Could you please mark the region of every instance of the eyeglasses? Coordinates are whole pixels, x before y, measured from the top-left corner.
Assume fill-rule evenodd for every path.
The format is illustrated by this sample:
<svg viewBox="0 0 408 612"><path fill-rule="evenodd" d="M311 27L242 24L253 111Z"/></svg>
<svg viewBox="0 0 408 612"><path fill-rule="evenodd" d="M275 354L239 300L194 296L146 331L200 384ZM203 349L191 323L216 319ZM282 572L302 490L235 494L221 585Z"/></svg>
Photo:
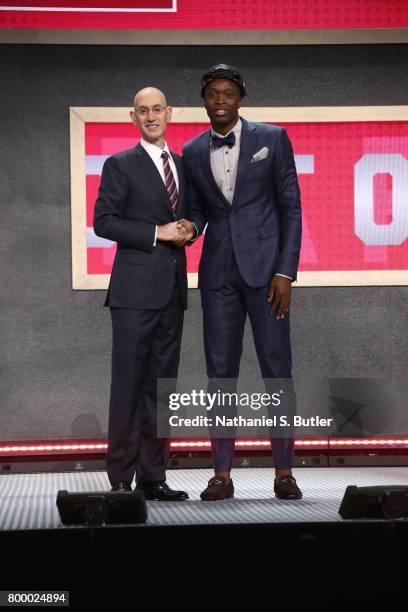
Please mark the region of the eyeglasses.
<svg viewBox="0 0 408 612"><path fill-rule="evenodd" d="M150 111L151 111L154 116L156 116L160 114L165 110L166 110L167 106L156 105L152 107L151 108L142 106L134 109L134 112L143 117L148 115Z"/></svg>

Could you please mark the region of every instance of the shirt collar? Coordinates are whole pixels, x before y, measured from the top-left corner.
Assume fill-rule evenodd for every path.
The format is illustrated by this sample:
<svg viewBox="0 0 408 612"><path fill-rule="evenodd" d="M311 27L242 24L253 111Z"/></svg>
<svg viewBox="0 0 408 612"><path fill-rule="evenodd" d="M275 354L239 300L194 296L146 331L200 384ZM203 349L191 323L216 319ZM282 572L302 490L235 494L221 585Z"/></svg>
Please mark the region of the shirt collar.
<svg viewBox="0 0 408 612"><path fill-rule="evenodd" d="M164 149L162 149L156 145L148 142L142 138L140 141L141 146L143 147L153 160L156 164L161 160L161 156L164 150L170 155L170 151L168 146L166 142L165 143Z"/></svg>
<svg viewBox="0 0 408 612"><path fill-rule="evenodd" d="M227 137L233 131L236 137L236 142L239 142L241 136L242 128L242 121L240 117L239 117L237 122L233 128L226 134L224 135L218 133L211 128L211 136L215 135L220 137L221 138Z"/></svg>

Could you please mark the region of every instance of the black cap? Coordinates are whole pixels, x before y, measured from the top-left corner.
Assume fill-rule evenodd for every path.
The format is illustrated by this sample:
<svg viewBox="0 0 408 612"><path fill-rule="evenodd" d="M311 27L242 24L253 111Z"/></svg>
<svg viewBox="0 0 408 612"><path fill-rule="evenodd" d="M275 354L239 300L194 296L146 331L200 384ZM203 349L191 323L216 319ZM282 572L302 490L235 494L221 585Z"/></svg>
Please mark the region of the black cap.
<svg viewBox="0 0 408 612"><path fill-rule="evenodd" d="M204 97L204 92L206 87L208 83L218 78L225 78L230 80L234 82L238 85L240 89L241 97L244 97L246 94L246 89L245 84L240 74L237 69L230 65L224 64L218 64L211 67L203 76L201 80L201 96Z"/></svg>

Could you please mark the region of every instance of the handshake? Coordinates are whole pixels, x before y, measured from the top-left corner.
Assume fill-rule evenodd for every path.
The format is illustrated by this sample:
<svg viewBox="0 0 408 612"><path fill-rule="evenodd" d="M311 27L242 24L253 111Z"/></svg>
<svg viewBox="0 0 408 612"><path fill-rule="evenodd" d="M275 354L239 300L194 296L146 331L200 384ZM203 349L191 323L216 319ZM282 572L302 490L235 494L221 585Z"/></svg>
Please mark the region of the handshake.
<svg viewBox="0 0 408 612"><path fill-rule="evenodd" d="M185 219L182 219L177 221L173 222L157 227L157 240L174 242L176 245L181 247L185 246L186 242L196 237L196 228L191 222Z"/></svg>

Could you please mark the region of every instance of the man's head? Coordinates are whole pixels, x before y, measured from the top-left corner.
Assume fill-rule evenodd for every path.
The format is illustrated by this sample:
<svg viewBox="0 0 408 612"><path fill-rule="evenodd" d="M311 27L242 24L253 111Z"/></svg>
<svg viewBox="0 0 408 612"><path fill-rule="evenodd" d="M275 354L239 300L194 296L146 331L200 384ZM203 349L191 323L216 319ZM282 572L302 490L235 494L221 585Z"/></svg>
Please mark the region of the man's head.
<svg viewBox="0 0 408 612"><path fill-rule="evenodd" d="M238 119L241 100L246 94L245 84L239 72L233 67L226 64L219 64L210 68L203 76L201 82L201 95L204 99L204 103L213 128L220 133L227 133L236 123Z"/></svg>
<svg viewBox="0 0 408 612"><path fill-rule="evenodd" d="M164 147L164 139L168 121L171 119L172 109L167 103L164 93L158 89L153 87L147 87L137 92L134 98L134 110L130 113L133 123L138 126L143 138L148 142Z"/></svg>

